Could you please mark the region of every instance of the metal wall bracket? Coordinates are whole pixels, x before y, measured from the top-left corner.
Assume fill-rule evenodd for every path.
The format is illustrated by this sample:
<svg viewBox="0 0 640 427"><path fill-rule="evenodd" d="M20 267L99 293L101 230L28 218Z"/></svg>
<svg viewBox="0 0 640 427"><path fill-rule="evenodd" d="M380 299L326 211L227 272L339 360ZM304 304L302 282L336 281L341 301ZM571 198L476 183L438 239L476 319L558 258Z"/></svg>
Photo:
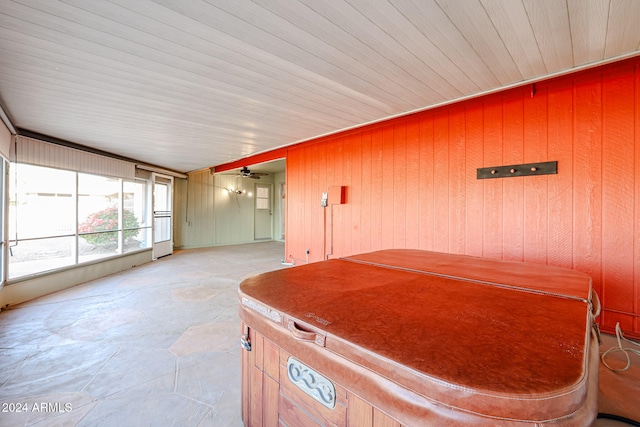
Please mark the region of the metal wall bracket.
<svg viewBox="0 0 640 427"><path fill-rule="evenodd" d="M502 178L509 177L538 175L557 174L557 161L552 161L548 162L534 163L489 167L477 169L477 179Z"/></svg>

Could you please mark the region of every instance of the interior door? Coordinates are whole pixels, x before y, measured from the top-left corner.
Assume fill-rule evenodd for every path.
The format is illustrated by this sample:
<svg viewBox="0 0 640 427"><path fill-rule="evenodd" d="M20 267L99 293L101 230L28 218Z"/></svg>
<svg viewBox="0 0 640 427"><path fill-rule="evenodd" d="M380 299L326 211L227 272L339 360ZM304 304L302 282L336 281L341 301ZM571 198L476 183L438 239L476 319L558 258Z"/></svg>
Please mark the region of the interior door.
<svg viewBox="0 0 640 427"><path fill-rule="evenodd" d="M280 216L279 239L284 241L286 236L285 232L286 228L286 183L280 183L280 192L279 196L280 208L279 206L280 212Z"/></svg>
<svg viewBox="0 0 640 427"><path fill-rule="evenodd" d="M173 224L172 200L173 178L169 176L165 176L153 173L153 258L156 259L173 253L173 242L172 238Z"/></svg>
<svg viewBox="0 0 640 427"><path fill-rule="evenodd" d="M263 240L272 239L272 203L272 188L271 184L255 184L255 205L254 228L254 240Z"/></svg>

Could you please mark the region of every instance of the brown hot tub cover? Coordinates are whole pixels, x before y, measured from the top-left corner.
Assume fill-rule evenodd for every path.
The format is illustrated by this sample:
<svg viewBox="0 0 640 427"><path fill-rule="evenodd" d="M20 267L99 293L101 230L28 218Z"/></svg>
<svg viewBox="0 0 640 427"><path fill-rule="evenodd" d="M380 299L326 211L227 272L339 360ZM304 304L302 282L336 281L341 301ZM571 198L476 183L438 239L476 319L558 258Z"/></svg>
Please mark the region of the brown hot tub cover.
<svg viewBox="0 0 640 427"><path fill-rule="evenodd" d="M245 323L254 327L321 373L354 390L377 406L389 406L387 412L406 425L417 425L427 419L474 421L480 419L518 423L548 423L562 425L588 425L595 419L597 408L597 349L593 338L594 310L590 276L575 271L544 265L496 260L415 250L386 250L310 264L263 274L245 280L240 287L240 316ZM375 382L395 396L388 398L372 389Z"/></svg>

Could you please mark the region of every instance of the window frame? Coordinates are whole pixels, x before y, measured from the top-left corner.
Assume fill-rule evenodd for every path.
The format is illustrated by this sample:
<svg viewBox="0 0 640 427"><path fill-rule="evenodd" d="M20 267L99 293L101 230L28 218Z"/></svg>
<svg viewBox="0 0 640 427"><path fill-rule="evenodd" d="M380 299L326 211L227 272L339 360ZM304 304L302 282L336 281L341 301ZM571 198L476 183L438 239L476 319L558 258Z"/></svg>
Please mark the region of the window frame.
<svg viewBox="0 0 640 427"><path fill-rule="evenodd" d="M35 277L81 266L129 255L143 251L152 250L152 225L148 195L151 183L149 179L116 177L31 164L16 162L6 162L8 169L5 177L9 176L16 181L11 189L11 182L5 182L4 186L6 193L16 197L11 201L15 203L19 193L18 181L24 178L10 173L20 174L20 166L27 166L37 168L60 170L74 174L75 190L73 194L73 212L69 212L69 217L74 218L75 226L71 225L73 232L62 234L46 234L25 238L21 238L17 235L20 227L19 218L15 209L11 212L7 203L3 224L6 238L3 239L4 261L4 269L0 273L4 275L2 282L8 284L25 280ZM88 259L81 259L79 248L80 240L85 233L80 233L80 223L85 218L79 218L80 197L79 192L81 175L91 175L112 180L117 180L118 198L116 205L118 210L118 224L116 229L112 230L98 231L106 233L117 232L116 249L114 253ZM34 241L56 238L69 238L73 238L72 249L72 263L63 266L51 268L39 266L26 273L12 276L11 249L21 242ZM145 217L139 220L139 227L130 227L125 230L123 221L125 205L125 183L141 184L139 199L135 201L135 205L142 204L140 210ZM138 237L141 232L143 237L139 248L125 250L126 231L138 230ZM9 225L13 220L17 226L9 233ZM43 263L52 258L43 258ZM7 201L11 199L6 197Z"/></svg>

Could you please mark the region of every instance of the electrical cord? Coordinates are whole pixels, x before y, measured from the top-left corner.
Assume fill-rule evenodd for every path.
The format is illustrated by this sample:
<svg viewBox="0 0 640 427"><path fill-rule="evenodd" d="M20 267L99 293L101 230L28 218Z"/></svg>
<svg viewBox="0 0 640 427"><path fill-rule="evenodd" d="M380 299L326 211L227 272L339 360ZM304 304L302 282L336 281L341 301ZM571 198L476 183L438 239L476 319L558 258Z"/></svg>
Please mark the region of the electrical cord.
<svg viewBox="0 0 640 427"><path fill-rule="evenodd" d="M616 336L618 344L618 347L612 347L603 353L601 356L602 363L610 370L616 372L622 372L628 370L631 365L630 353L640 356L640 350L632 348L624 348L622 342L625 341L640 347L640 344L639 344L624 337L619 322L616 325ZM617 352L620 352L624 354L626 358L627 362L626 366L623 368L612 368L605 360L607 355Z"/></svg>
<svg viewBox="0 0 640 427"><path fill-rule="evenodd" d="M612 420L626 423L630 425L640 427L640 422L624 417L616 415L605 413L598 413L597 418L600 419L608 419Z"/></svg>
<svg viewBox="0 0 640 427"><path fill-rule="evenodd" d="M629 369L631 365L631 361L630 354L635 354L640 356L640 350L632 348L628 348L623 347L623 341L625 341L635 345L640 346L639 344L624 337L619 322L616 325L616 335L618 347L612 347L603 353L601 357L602 362L605 367L614 372L622 372ZM622 368L612 368L606 361L606 356L615 352L620 352L624 354L627 360L627 364ZM640 422L635 420L614 414L604 413L598 413L597 418L600 419L608 419L625 423L634 426L640 427Z"/></svg>

